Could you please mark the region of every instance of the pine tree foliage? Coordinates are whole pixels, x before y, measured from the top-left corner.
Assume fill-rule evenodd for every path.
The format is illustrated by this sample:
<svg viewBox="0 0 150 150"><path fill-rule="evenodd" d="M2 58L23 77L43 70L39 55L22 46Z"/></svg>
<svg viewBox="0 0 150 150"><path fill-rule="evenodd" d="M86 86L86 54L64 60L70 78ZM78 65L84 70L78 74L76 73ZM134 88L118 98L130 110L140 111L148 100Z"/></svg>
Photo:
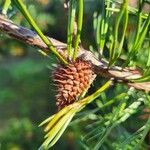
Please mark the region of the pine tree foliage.
<svg viewBox="0 0 150 150"><path fill-rule="evenodd" d="M91 90L93 94L89 94L86 90L79 100L63 108L55 114L44 121L40 125L45 125L45 140L40 149L47 149L53 146L60 138L69 125L72 129L77 125L82 131L82 135L80 135L80 143L83 148L89 150L97 150L101 149L108 150L108 149L115 150L146 150L149 143L145 138L149 135L150 127L150 119L144 120L141 119L140 115L144 115L143 108L150 108L150 94L146 91L141 91L133 87L128 87L123 84L125 83L118 83L114 79L107 80L101 76L100 79L96 79L92 85L95 92ZM150 82L150 29L149 31L150 23L150 13L143 13L143 6L145 2L149 5L149 2L142 0L138 0L138 7L136 8L131 7L128 0L118 1L120 0L102 0L100 3L102 9L98 8L94 13L93 18L93 31L95 35L95 39L96 47L91 46L95 54L107 64L108 69L112 68L116 65L123 68L140 69L142 76L136 79L130 79L130 82L140 83L141 82ZM84 27L83 22L83 11L85 4L82 0L71 0L67 3L68 9L67 47L68 59L59 54L56 49L41 31L32 18L25 6L22 0L12 0L13 5L15 5L48 47L51 52L55 55L64 66L66 66L77 59L77 55L80 45L82 42L81 34ZM3 13L6 14L10 1L8 1L4 6ZM135 22L132 24L132 20L134 18ZM136 126L133 131L131 127ZM84 108L84 111L80 111Z"/></svg>

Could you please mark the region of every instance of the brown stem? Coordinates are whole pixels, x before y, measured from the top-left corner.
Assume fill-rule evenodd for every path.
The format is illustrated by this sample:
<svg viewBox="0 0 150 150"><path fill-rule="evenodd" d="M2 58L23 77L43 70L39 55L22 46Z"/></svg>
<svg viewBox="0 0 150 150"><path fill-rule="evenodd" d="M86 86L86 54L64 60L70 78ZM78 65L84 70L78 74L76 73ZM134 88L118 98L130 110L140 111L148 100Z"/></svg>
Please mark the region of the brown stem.
<svg viewBox="0 0 150 150"><path fill-rule="evenodd" d="M82 58L91 62L95 71L96 74L100 74L101 76L109 78L113 78L117 81L118 81L122 82L139 90L142 90L150 92L150 82L136 83L130 82L131 79L135 79L140 77L142 76L140 72L139 71L135 69L125 68L123 69L119 67L115 66L113 68L109 69L107 67L107 62L105 62L102 60L98 60L93 53L89 51L82 48L80 48L78 53L78 57L82 57ZM46 52L48 52L48 49L46 45L45 44L35 32L24 27L17 25L7 18L0 14L0 31L1 31L12 38L14 38L31 46L34 46L45 51ZM55 39L48 37L56 48L60 54L61 54L65 57L67 57L67 51L66 49L67 45Z"/></svg>

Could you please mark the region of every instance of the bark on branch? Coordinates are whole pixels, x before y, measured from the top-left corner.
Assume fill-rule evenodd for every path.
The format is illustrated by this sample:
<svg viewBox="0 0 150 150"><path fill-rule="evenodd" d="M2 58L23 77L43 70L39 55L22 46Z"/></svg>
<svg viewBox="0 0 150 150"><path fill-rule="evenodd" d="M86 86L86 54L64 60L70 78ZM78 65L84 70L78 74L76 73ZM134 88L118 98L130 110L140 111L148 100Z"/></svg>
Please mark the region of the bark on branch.
<svg viewBox="0 0 150 150"><path fill-rule="evenodd" d="M132 86L140 90L150 91L150 82L136 83L131 82L131 81L129 80L138 78L142 76L140 72L138 70L134 70L129 68L125 68L123 69L119 67L115 66L113 68L109 69L107 67L107 63L102 60L98 60L93 53L89 51L82 48L80 48L78 55L78 57L82 57L86 60L90 61L92 64L94 68L96 74L99 74L105 77L109 78L113 78L117 81L123 82L129 86ZM29 45L34 46L40 49L45 50L45 52L48 52L48 49L46 45L45 44L35 32L24 27L17 25L10 20L6 18L2 15L0 13L0 31L1 31L12 38L14 38ZM66 44L52 38L48 37L49 39L56 48L60 54L61 53L63 56L67 56L66 46L68 46Z"/></svg>

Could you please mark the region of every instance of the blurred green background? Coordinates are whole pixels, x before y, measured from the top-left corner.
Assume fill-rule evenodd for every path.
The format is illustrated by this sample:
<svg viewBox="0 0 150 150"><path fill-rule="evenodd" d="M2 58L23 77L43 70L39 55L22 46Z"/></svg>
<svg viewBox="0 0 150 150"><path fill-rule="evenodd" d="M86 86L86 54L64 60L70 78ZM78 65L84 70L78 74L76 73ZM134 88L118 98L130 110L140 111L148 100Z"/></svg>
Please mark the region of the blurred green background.
<svg viewBox="0 0 150 150"><path fill-rule="evenodd" d="M38 49L30 47L13 39L11 39L0 33L0 150L36 150L40 146L43 141L43 134L42 129L38 127L39 123L52 114L56 112L55 101L55 92L53 89L51 78L51 64L55 62L53 57L49 58L45 58L39 52L38 54ZM67 28L67 13L63 6L63 0L26 0L26 3L29 10L39 26L45 34L64 42L66 42ZM85 0L85 9L83 29L82 36L82 41L85 48L89 48L89 45L93 45L93 47L96 47L94 35L93 30L93 14L95 10L100 7L99 0ZM52 149L57 150L61 149L68 150L78 150L82 149L80 144L79 137L83 131L80 127L84 127L84 124L75 125L71 126L72 130L68 129L56 145ZM29 25L19 12L13 7L13 8L9 10L9 17L16 23L30 28ZM113 93L112 89L106 94L109 99L117 93L120 93L128 88L119 85L115 85ZM102 78L98 78L97 81L90 91L91 92L95 91L100 85L99 84ZM134 131L135 129L132 120L129 120L131 129ZM0 7L1 9L4 1L0 1ZM94 104L88 108L96 107ZM144 62L144 55L142 56L143 62ZM103 96L104 100L106 98L104 94ZM110 112L109 108L106 112Z"/></svg>

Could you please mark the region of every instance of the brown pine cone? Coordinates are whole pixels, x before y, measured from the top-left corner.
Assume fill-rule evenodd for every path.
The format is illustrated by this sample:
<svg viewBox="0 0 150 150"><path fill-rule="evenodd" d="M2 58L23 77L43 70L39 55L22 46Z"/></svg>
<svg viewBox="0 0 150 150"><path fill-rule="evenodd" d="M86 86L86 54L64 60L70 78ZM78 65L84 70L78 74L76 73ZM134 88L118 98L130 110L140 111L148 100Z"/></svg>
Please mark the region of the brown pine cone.
<svg viewBox="0 0 150 150"><path fill-rule="evenodd" d="M58 92L58 93L56 96L56 105L57 105L59 110L66 106L75 102L83 92L89 88L91 84L95 77L91 63L87 61L85 61L81 59L78 59L74 62L72 62L68 64L69 65L65 67L63 66L59 66L54 70L53 75L53 79Z"/></svg>

